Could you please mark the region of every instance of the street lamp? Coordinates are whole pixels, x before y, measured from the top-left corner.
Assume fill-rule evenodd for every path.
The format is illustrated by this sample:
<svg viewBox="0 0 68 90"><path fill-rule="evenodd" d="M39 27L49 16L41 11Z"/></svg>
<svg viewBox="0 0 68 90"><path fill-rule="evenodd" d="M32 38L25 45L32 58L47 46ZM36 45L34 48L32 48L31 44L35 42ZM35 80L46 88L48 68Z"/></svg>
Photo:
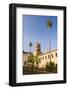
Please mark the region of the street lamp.
<svg viewBox="0 0 68 90"><path fill-rule="evenodd" d="M50 57L49 56L51 62L51 38L50 34L51 36L50 30L51 32L50 28L51 28L53 24L51 20L50 19L47 21L48 33L48 38L49 44L48 42L49 46L48 44L49 47Z"/></svg>

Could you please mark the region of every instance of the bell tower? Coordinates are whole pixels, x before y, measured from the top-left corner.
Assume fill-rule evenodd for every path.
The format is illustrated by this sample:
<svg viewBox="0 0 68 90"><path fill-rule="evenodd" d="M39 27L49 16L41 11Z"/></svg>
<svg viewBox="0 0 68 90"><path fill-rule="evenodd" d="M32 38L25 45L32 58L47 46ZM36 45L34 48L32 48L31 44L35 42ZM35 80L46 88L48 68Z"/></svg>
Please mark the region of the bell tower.
<svg viewBox="0 0 68 90"><path fill-rule="evenodd" d="M41 54L41 48L40 43L36 43L35 46L34 56L37 56Z"/></svg>

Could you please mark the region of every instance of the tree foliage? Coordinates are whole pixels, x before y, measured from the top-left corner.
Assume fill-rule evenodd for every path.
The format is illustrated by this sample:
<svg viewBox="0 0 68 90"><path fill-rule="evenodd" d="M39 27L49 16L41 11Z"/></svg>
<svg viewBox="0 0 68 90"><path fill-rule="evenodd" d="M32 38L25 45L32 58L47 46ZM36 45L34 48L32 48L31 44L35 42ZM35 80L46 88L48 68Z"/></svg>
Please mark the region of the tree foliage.
<svg viewBox="0 0 68 90"><path fill-rule="evenodd" d="M32 47L32 42L30 42L29 45L29 47Z"/></svg>
<svg viewBox="0 0 68 90"><path fill-rule="evenodd" d="M28 62L32 64L33 65L35 66L33 67L38 66L39 62L40 64L40 59L38 57L31 54L32 55L28 56Z"/></svg>
<svg viewBox="0 0 68 90"><path fill-rule="evenodd" d="M49 72L56 72L57 70L57 64L55 64L55 63L51 61L47 63L45 67L46 67L46 71Z"/></svg>
<svg viewBox="0 0 68 90"><path fill-rule="evenodd" d="M47 22L48 29L49 28L51 28L53 24L51 20L49 19Z"/></svg>
<svg viewBox="0 0 68 90"><path fill-rule="evenodd" d="M33 69L38 67L39 63L40 63L40 59L38 57L31 54L31 55L28 56L28 63L32 64L31 65L32 73L33 71Z"/></svg>

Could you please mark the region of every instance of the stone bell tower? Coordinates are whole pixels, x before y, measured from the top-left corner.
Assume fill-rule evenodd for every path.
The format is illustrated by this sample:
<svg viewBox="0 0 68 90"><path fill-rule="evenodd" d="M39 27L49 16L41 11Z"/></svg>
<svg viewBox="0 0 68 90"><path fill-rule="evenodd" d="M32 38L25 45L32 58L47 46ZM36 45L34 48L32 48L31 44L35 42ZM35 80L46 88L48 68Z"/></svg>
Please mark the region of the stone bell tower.
<svg viewBox="0 0 68 90"><path fill-rule="evenodd" d="M40 43L36 43L35 46L34 56L37 56L41 54L41 48Z"/></svg>

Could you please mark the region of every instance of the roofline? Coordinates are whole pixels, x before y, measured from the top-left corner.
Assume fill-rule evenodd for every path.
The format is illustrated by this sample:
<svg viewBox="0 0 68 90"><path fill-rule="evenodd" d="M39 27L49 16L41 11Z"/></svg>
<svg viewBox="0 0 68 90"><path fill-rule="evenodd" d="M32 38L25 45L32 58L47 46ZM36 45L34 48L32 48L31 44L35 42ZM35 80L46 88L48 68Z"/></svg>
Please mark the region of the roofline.
<svg viewBox="0 0 68 90"><path fill-rule="evenodd" d="M50 52L48 51L48 52L40 54L41 55L48 54ZM58 49L54 49L54 50L49 51L51 52L58 51L56 50Z"/></svg>

